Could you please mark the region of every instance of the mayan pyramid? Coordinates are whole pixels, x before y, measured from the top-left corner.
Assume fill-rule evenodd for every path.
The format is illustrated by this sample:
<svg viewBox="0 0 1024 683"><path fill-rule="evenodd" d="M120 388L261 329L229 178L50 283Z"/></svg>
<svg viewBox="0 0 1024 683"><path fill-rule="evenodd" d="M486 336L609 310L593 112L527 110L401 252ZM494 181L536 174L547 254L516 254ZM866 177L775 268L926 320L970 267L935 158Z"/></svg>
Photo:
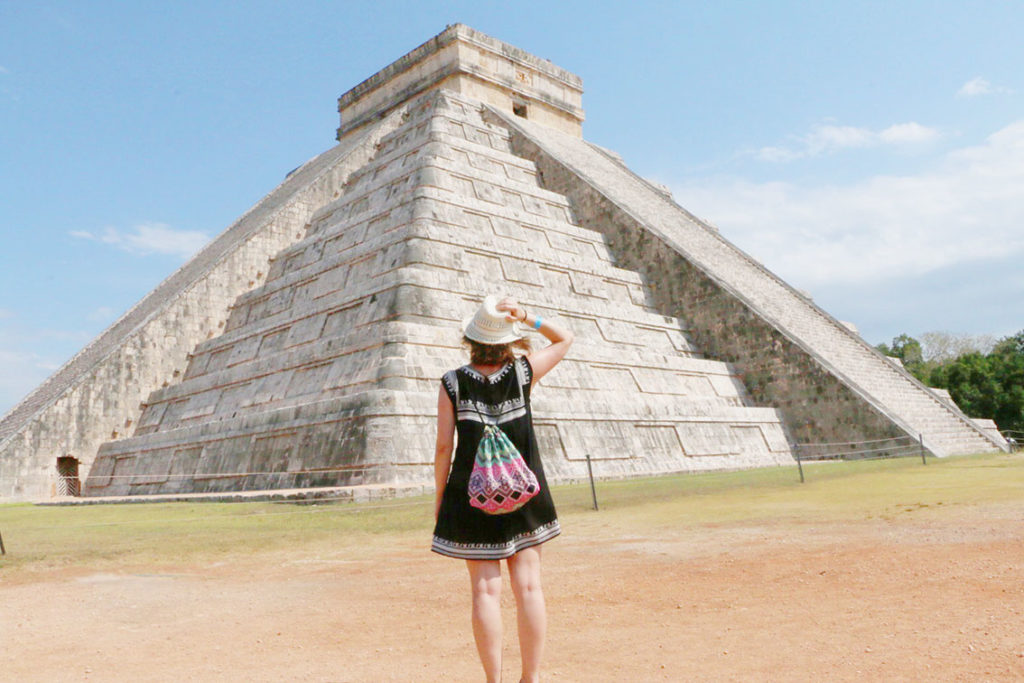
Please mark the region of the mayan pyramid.
<svg viewBox="0 0 1024 683"><path fill-rule="evenodd" d="M673 202L667 191L633 174L616 154L582 140L581 81L576 75L462 25L454 25L340 97L338 144L290 174L283 183L0 420L0 498L11 499L52 495L71 468L80 469L87 495L176 493L372 484L430 483L438 380L445 370L465 362L458 325L487 293L512 293L539 315L559 319L578 334L569 358L543 381L534 403L536 426L550 479L585 477L587 455L601 477L793 464L793 444L905 437L920 438L934 456L994 450L1000 445L950 403L942 400L806 298Z"/></svg>

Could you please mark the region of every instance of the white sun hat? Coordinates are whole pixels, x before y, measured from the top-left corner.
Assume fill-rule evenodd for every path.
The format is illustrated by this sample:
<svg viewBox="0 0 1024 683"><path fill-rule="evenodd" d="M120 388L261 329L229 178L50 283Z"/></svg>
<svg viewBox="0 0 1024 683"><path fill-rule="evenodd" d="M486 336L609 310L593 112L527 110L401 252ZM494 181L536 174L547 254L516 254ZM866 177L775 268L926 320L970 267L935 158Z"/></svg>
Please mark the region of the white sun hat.
<svg viewBox="0 0 1024 683"><path fill-rule="evenodd" d="M488 295L473 316L464 320L462 326L464 335L471 340L484 344L507 344L520 339L525 336L519 323L507 321L507 312L498 310L496 306L501 299L495 295Z"/></svg>

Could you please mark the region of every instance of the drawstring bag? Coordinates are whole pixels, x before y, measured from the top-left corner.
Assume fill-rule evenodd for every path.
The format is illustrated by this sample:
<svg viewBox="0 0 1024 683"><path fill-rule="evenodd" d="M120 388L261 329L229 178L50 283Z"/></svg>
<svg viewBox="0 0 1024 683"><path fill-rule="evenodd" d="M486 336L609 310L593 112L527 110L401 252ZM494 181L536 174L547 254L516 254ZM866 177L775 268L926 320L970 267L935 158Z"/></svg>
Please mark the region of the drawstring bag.
<svg viewBox="0 0 1024 683"><path fill-rule="evenodd" d="M468 494L470 505L492 515L504 514L518 509L539 493L540 487L535 474L530 470L522 456L506 434L496 424L488 424L474 403L484 427L484 432L475 454L474 464L468 484ZM520 397L523 401L522 377L517 364L516 369Z"/></svg>
<svg viewBox="0 0 1024 683"><path fill-rule="evenodd" d="M468 492L470 505L492 515L503 514L517 510L539 493L540 487L535 475L529 468L515 446L501 429L494 425L486 425L475 455L474 465L469 479Z"/></svg>

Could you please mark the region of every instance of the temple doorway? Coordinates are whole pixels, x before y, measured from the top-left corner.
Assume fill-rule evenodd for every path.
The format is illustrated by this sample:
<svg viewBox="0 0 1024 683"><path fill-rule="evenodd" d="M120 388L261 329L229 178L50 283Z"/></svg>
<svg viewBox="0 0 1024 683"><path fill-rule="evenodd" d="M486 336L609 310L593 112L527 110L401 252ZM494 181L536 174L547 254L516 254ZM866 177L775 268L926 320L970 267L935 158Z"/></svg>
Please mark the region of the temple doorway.
<svg viewBox="0 0 1024 683"><path fill-rule="evenodd" d="M79 468L79 461L71 456L57 458L57 496L80 496Z"/></svg>

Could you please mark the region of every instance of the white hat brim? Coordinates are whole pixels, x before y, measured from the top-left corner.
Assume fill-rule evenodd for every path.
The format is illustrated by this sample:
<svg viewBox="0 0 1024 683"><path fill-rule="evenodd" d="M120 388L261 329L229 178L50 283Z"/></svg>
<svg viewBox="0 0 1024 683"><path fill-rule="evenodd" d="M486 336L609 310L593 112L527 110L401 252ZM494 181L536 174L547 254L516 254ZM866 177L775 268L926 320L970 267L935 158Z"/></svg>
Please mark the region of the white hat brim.
<svg viewBox="0 0 1024 683"><path fill-rule="evenodd" d="M510 343L522 339L526 336L525 329L519 322L513 322L509 333L496 338L488 338L484 335L476 334L476 329L470 327L475 316L471 315L463 320L461 327L464 336L478 343L493 345Z"/></svg>

